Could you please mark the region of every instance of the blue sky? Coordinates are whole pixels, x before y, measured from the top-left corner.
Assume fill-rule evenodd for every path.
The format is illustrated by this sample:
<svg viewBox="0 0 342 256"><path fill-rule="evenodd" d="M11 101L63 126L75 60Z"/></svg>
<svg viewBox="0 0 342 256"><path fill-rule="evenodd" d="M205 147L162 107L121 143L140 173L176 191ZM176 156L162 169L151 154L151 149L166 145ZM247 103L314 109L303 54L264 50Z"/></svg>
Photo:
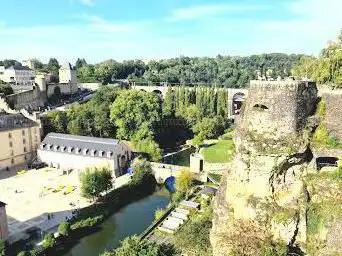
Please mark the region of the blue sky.
<svg viewBox="0 0 342 256"><path fill-rule="evenodd" d="M245 55L269 52L302 53L317 55L329 39L334 40L342 26L342 0L194 0L20 0L14 1L0 0L0 59L13 58L20 60L36 57L44 61L51 57L56 57L61 61L73 61L78 57L84 57L90 62L97 62L111 58L119 60L128 59L156 59L174 57L182 55L191 56Z"/></svg>

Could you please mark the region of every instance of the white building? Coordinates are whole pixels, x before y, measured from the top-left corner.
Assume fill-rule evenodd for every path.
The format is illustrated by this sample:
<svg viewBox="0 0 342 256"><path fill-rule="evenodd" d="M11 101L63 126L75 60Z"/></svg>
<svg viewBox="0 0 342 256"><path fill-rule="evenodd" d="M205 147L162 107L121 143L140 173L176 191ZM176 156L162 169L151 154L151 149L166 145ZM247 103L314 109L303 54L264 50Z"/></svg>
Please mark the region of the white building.
<svg viewBox="0 0 342 256"><path fill-rule="evenodd" d="M49 133L45 138L37 151L37 155L39 160L46 163L50 166L65 170L79 170L81 171L88 167L105 165L110 167L113 172L113 176L118 177L125 174L128 162L132 157L132 152L128 146L123 142L118 140L112 139L90 137L56 133Z"/></svg>
<svg viewBox="0 0 342 256"><path fill-rule="evenodd" d="M67 65L62 66L59 70L59 83L73 83L77 84L77 78L76 67L75 67L69 63L65 64Z"/></svg>
<svg viewBox="0 0 342 256"><path fill-rule="evenodd" d="M23 66L12 66L7 68L1 67L0 68L0 80L5 81L3 82L8 83L18 85L34 85L35 71L27 67Z"/></svg>

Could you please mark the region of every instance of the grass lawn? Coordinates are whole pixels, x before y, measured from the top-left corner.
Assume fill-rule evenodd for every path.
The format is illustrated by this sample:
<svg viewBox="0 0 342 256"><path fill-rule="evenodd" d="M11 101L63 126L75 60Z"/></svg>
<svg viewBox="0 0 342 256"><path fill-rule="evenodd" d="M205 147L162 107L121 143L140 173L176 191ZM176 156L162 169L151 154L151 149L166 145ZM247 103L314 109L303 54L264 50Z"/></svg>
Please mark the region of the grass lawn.
<svg viewBox="0 0 342 256"><path fill-rule="evenodd" d="M211 145L206 148L204 148L202 152L204 156L204 160L207 162L212 163L225 163L230 161L233 153L234 151L234 145L232 140L220 140L214 144Z"/></svg>

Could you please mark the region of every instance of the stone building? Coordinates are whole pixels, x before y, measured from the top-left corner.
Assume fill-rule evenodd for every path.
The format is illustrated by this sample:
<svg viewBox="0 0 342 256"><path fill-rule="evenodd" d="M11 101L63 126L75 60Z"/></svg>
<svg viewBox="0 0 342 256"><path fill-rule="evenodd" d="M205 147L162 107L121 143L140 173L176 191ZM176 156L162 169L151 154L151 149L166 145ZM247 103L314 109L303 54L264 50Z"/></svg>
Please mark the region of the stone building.
<svg viewBox="0 0 342 256"><path fill-rule="evenodd" d="M72 170L82 170L88 167L105 165L110 167L113 172L113 176L118 177L122 175L126 172L127 164L132 158L132 152L125 142L113 139L100 138L54 133L49 133L42 142L37 152L39 160L46 163L50 166L62 169L67 171Z"/></svg>
<svg viewBox="0 0 342 256"><path fill-rule="evenodd" d="M76 67L75 67L69 63L64 64L59 70L59 82L62 83L76 83L77 85L77 78Z"/></svg>
<svg viewBox="0 0 342 256"><path fill-rule="evenodd" d="M31 69L25 66L10 66L12 67L4 68L0 69L0 80L5 81L3 82L15 85L19 85L32 86L34 83L35 74L34 70Z"/></svg>
<svg viewBox="0 0 342 256"><path fill-rule="evenodd" d="M0 171L8 170L13 167L18 166L24 165L31 162L35 158L36 154L36 150L39 145L40 141L40 122L32 116L29 116L27 112L25 117L23 113L7 113L3 111L0 114L0 139L1 143L0 152Z"/></svg>
<svg viewBox="0 0 342 256"><path fill-rule="evenodd" d="M9 232L8 231L8 226L6 210L6 204L0 201L0 240L6 240L8 237Z"/></svg>

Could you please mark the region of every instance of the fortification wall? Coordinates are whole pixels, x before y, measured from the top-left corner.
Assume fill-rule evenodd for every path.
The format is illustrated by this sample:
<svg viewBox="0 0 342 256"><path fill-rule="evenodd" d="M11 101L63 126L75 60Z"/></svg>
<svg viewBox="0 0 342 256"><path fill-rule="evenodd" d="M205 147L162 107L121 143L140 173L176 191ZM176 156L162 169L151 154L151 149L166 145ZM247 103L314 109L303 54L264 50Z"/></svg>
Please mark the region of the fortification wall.
<svg viewBox="0 0 342 256"><path fill-rule="evenodd" d="M315 104L317 97L317 88L315 84L310 82L294 81L251 81L248 96L240 123L242 127L246 128L248 131L259 134L281 134L283 135L295 133L302 127L306 119L314 110Z"/></svg>
<svg viewBox="0 0 342 256"><path fill-rule="evenodd" d="M35 87L31 90L25 91L9 95L6 97L9 104L14 106L13 107L16 109L25 109L36 110L40 107L44 106L46 99L45 93L41 93L37 86Z"/></svg>
<svg viewBox="0 0 342 256"><path fill-rule="evenodd" d="M62 94L67 94L65 95L74 94L78 91L78 87L77 84L73 83L56 83L54 84L47 84L46 89L46 93L48 98L49 97L53 95L56 87L59 87Z"/></svg>
<svg viewBox="0 0 342 256"><path fill-rule="evenodd" d="M325 99L326 105L325 121L329 134L334 136L338 138L340 140L342 140L342 92L336 92L332 93L324 93L322 97L324 101Z"/></svg>

